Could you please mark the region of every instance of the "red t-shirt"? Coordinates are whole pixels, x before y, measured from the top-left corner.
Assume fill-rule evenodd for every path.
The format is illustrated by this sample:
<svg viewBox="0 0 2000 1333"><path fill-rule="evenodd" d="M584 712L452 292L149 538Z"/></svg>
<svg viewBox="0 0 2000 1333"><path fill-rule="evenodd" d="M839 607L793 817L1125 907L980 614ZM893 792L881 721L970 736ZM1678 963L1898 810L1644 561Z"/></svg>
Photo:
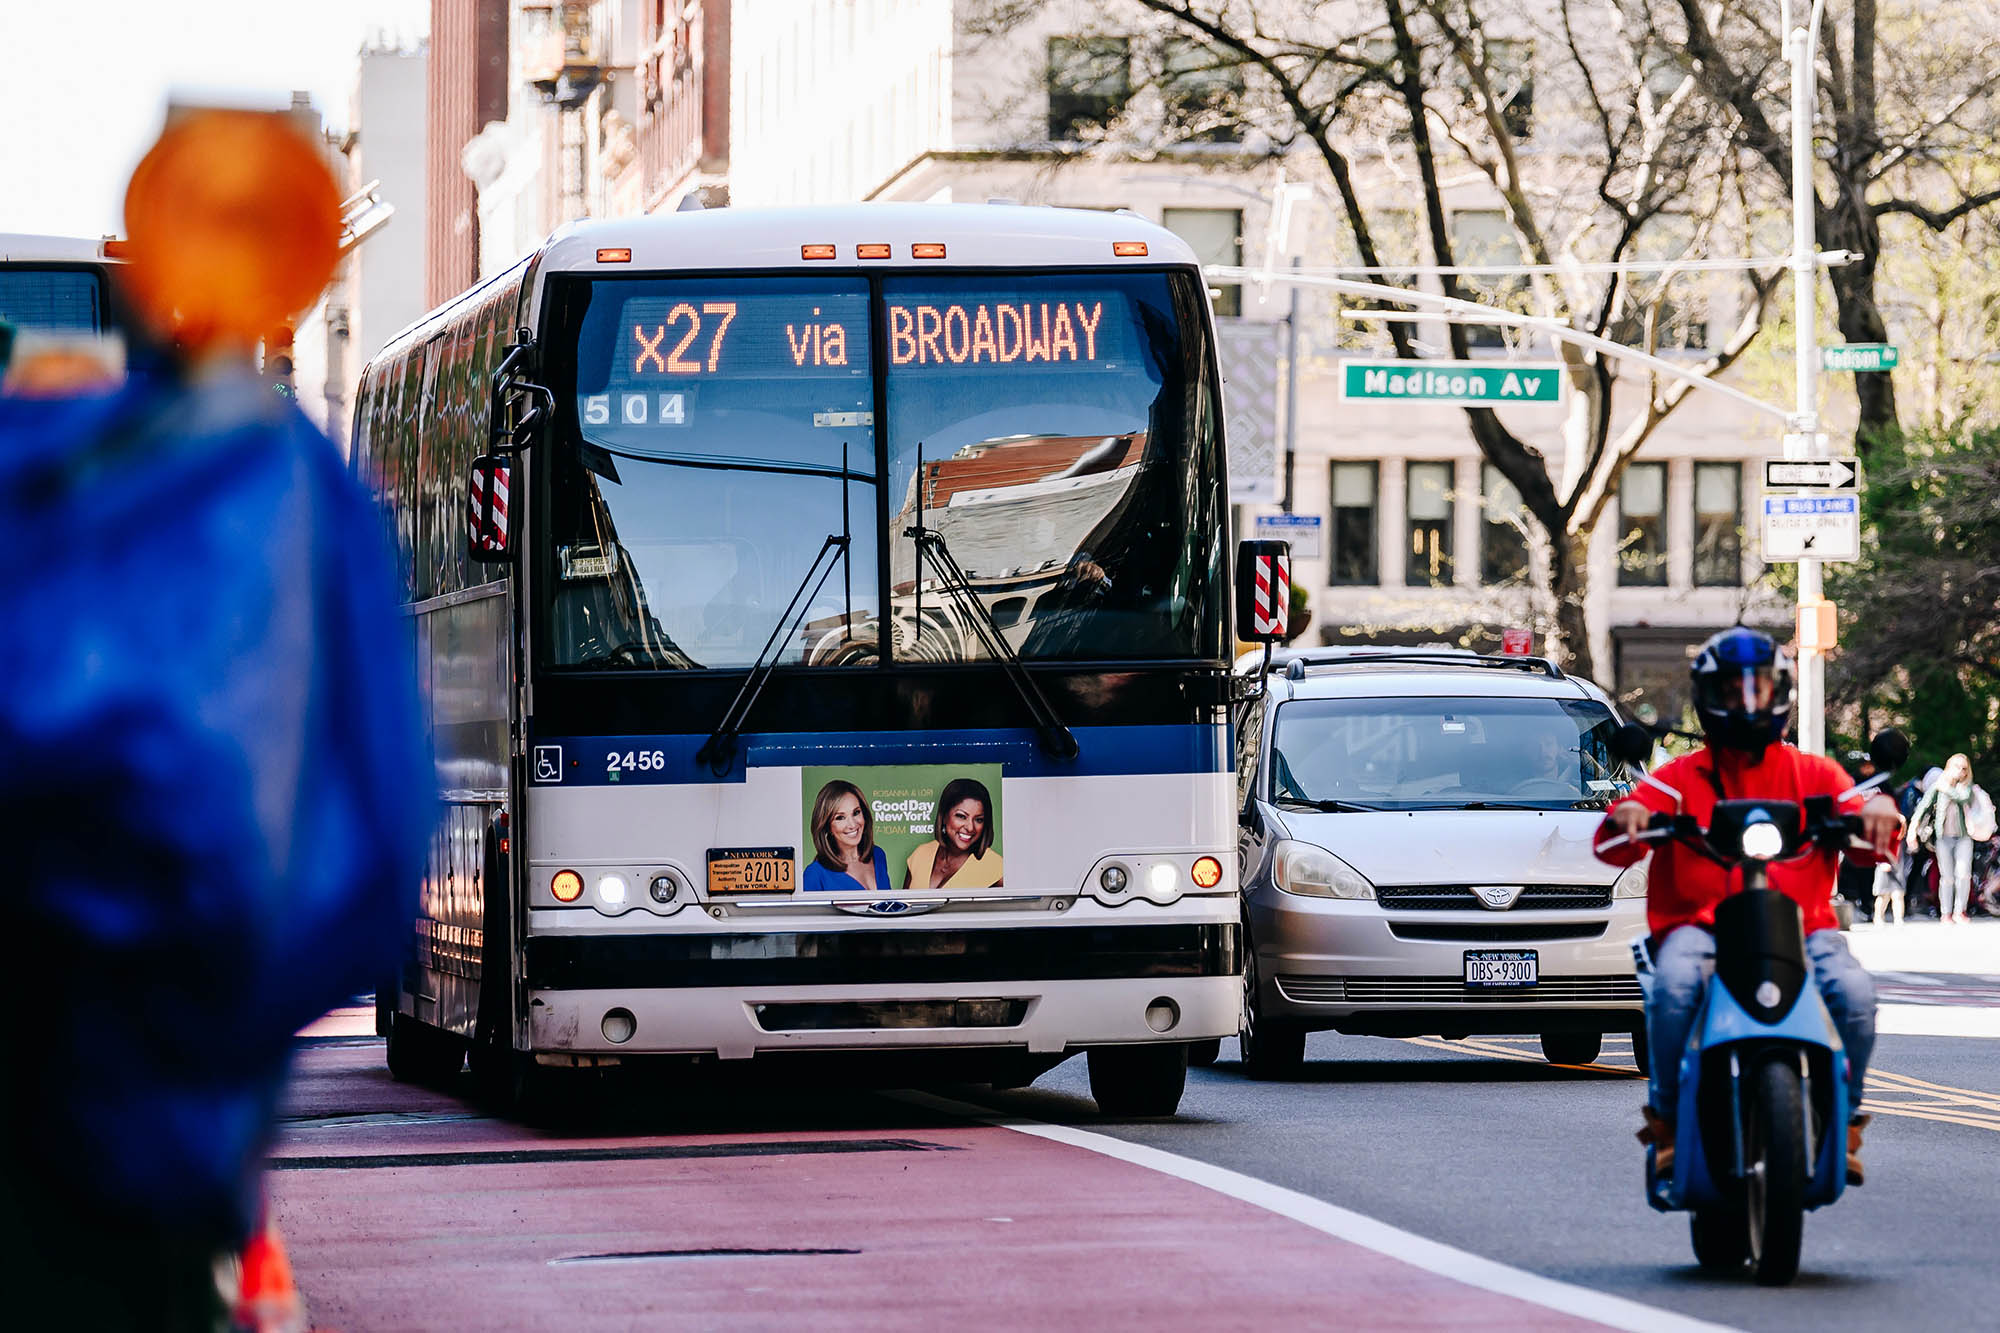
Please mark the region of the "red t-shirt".
<svg viewBox="0 0 2000 1333"><path fill-rule="evenodd" d="M1630 798L1657 812L1690 814L1706 828L1721 790L1730 799L1761 798L1802 802L1808 796L1839 796L1855 784L1845 771L1832 759L1809 755L1786 743L1770 746L1756 763L1744 752L1709 747L1670 761L1651 775L1683 796L1678 812L1671 797L1649 784L1641 784ZM1653 853L1648 873L1648 926L1655 937L1683 924L1712 925L1717 902L1741 884L1740 871L1730 872L1676 842L1630 842L1596 853L1610 865L1631 866ZM1823 846L1798 859L1773 863L1768 868L1769 886L1788 895L1800 905L1805 933L1838 928L1830 903L1841 853ZM1865 793L1840 804L1841 813L1857 814L1868 798ZM1608 817L1592 841L1599 845L1617 833ZM1860 864L1875 864L1874 853L1848 853Z"/></svg>

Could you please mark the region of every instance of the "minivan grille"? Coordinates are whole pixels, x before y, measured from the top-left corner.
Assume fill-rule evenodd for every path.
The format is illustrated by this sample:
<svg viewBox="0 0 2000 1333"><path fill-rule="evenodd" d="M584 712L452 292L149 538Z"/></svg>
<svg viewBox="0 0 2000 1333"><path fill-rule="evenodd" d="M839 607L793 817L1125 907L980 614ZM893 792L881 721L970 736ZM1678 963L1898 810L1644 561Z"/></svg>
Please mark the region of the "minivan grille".
<svg viewBox="0 0 2000 1333"><path fill-rule="evenodd" d="M1609 927L1606 921L1517 922L1513 921L1467 922L1424 920L1390 920L1390 931L1396 938L1404 940L1458 942L1508 942L1594 939L1603 936Z"/></svg>
<svg viewBox="0 0 2000 1333"><path fill-rule="evenodd" d="M1330 978L1280 975L1277 979L1278 990L1289 1000L1305 1003L1411 1004L1452 1003L1488 1004L1589 1003L1612 1005L1638 1005L1643 997L1636 977L1545 977L1534 988L1467 988L1460 979L1449 977L1364 977Z"/></svg>
<svg viewBox="0 0 2000 1333"><path fill-rule="evenodd" d="M1470 885L1392 885L1376 887L1376 897L1379 905L1391 910L1487 910ZM1570 885L1540 884L1526 886L1510 910L1605 909L1611 904L1611 887L1607 885Z"/></svg>

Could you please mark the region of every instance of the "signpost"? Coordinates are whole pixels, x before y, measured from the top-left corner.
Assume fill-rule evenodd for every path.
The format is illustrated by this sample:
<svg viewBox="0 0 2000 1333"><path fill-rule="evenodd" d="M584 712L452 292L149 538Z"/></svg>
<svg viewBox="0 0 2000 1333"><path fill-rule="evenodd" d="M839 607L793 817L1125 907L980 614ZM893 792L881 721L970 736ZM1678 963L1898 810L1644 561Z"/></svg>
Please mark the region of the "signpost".
<svg viewBox="0 0 2000 1333"><path fill-rule="evenodd" d="M1860 473L1858 460L1852 456L1810 459L1788 458L1773 458L1764 460L1764 486L1766 490L1793 489L1823 489L1848 492L1858 488Z"/></svg>
<svg viewBox="0 0 2000 1333"><path fill-rule="evenodd" d="M1323 530L1322 517L1316 514L1281 514L1260 514L1254 518L1254 533L1257 540L1278 540L1288 542L1290 553L1294 559L1320 559L1322 552L1321 535Z"/></svg>
<svg viewBox="0 0 2000 1333"><path fill-rule="evenodd" d="M1885 372L1895 369L1899 363L1899 349L1890 344L1844 344L1821 347L1822 369L1828 372L1849 372L1866 373Z"/></svg>
<svg viewBox="0 0 2000 1333"><path fill-rule="evenodd" d="M1767 563L1803 561L1858 560L1860 527L1859 496L1851 493L1824 496L1766 496L1763 500L1763 556Z"/></svg>
<svg viewBox="0 0 2000 1333"><path fill-rule="evenodd" d="M1520 403L1558 404L1561 400L1563 370L1559 364L1496 361L1392 360L1342 360L1341 365L1341 398L1347 401L1409 400L1433 403L1497 405Z"/></svg>

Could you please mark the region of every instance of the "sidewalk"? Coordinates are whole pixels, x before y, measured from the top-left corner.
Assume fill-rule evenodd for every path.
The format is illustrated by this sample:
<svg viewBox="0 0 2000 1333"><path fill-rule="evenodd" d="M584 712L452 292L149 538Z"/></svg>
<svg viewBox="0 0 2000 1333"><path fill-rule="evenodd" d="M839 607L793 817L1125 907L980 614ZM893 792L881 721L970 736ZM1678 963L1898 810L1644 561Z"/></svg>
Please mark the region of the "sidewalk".
<svg viewBox="0 0 2000 1333"><path fill-rule="evenodd" d="M1857 923L1848 934L1851 951L1872 972L1896 972L1930 974L1973 974L2000 977L2000 920L1978 916L1966 925L1950 925L1932 920L1914 920L1899 924Z"/></svg>
<svg viewBox="0 0 2000 1333"><path fill-rule="evenodd" d="M1982 917L1960 926L1925 919L1892 925L1858 923L1848 934L1850 949L1876 979L1879 1003L1877 1031L1886 1034L2000 1039L2000 921Z"/></svg>

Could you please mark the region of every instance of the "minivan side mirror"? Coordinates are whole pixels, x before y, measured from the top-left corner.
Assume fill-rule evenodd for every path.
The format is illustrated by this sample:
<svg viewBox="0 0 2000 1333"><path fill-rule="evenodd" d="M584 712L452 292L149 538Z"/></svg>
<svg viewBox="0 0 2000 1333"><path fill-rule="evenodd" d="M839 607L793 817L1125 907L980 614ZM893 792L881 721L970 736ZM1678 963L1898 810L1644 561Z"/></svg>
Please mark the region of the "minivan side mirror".
<svg viewBox="0 0 2000 1333"><path fill-rule="evenodd" d="M1613 756L1633 768L1641 768L1649 761L1653 753L1655 741L1654 734L1643 725L1635 722L1628 722L1617 728L1610 736L1608 748Z"/></svg>
<svg viewBox="0 0 2000 1333"><path fill-rule="evenodd" d="M1288 542L1273 540L1245 540L1238 543L1235 579L1237 636L1245 642L1272 644L1284 642L1288 632L1291 580L1291 561Z"/></svg>
<svg viewBox="0 0 2000 1333"><path fill-rule="evenodd" d="M469 469L467 493L468 519L468 551L473 560L490 563L510 560L513 552L509 514L511 467L509 457L487 453L474 459Z"/></svg>

